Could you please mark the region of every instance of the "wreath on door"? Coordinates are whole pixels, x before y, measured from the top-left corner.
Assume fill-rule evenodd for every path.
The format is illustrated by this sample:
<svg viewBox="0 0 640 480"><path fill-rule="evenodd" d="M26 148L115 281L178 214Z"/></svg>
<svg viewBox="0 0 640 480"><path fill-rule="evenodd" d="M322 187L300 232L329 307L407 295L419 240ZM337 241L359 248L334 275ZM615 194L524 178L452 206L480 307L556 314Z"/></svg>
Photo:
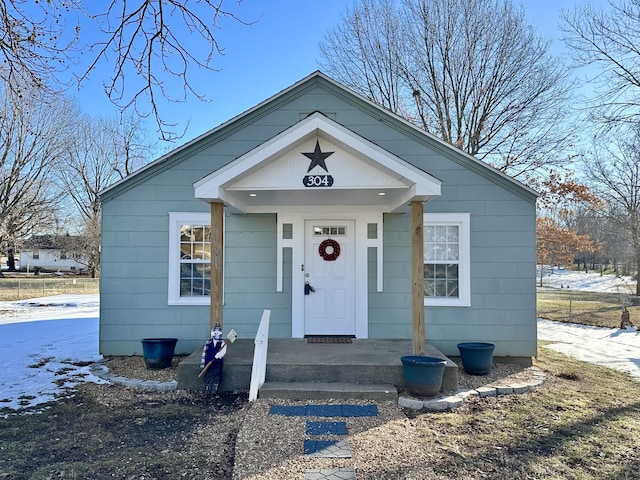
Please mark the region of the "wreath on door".
<svg viewBox="0 0 640 480"><path fill-rule="evenodd" d="M334 261L339 257L340 253L340 244L336 240L332 239L326 239L320 243L318 251L320 256L326 261Z"/></svg>

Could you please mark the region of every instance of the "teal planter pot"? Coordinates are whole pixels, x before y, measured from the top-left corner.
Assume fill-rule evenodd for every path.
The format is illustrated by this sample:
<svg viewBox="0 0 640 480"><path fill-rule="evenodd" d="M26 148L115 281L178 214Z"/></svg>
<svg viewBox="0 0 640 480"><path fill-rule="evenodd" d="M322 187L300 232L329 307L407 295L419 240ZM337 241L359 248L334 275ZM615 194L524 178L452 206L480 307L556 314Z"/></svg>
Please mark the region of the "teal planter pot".
<svg viewBox="0 0 640 480"><path fill-rule="evenodd" d="M495 345L491 343L479 342L464 342L457 345L465 372L472 375L487 375L490 371L493 361L493 354Z"/></svg>
<svg viewBox="0 0 640 480"><path fill-rule="evenodd" d="M141 340L143 348L143 355L146 366L149 369L161 369L169 367L171 365L176 344L178 340L177 338L149 338Z"/></svg>
<svg viewBox="0 0 640 480"><path fill-rule="evenodd" d="M416 355L401 357L406 387L410 394L417 397L433 397L437 395L441 388L446 360L437 357L421 356Z"/></svg>

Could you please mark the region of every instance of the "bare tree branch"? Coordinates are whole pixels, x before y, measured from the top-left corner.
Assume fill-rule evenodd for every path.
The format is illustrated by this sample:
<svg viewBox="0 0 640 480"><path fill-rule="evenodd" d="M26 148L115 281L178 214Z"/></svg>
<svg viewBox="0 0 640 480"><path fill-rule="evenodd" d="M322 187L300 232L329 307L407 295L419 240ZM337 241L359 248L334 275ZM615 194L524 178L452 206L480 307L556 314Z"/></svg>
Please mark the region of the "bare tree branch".
<svg viewBox="0 0 640 480"><path fill-rule="evenodd" d="M359 0L344 16L341 24L326 35L321 45L324 68L332 75L357 91L459 148L524 181L542 172L565 167L571 157L574 132L566 122L571 89L567 68L549 54L549 45L526 24L524 14L507 0L405 0L400 4L387 0Z"/></svg>
<svg viewBox="0 0 640 480"><path fill-rule="evenodd" d="M195 90L190 79L191 68L216 71L213 61L218 56L223 55L224 51L217 41L215 31L224 18L248 25L254 22L245 22L229 10L223 8L224 0L203 0L196 3L182 0L145 0L141 1L111 0L105 11L91 16L99 25L105 39L90 46L96 53L94 61L84 73L78 76L78 82L82 83L95 68L100 61L107 60L113 65L113 73L110 79L103 84L106 95L123 111L131 107L141 116L153 115L164 139L172 139L177 135L172 129L177 124L166 121L161 115L157 100L158 94L171 101L185 101L189 94L203 100L205 96ZM180 80L179 90L175 90L173 82L169 87L159 73L166 73ZM125 79L126 72L135 72L138 77L134 82L129 76ZM109 60L112 53L115 60Z"/></svg>
<svg viewBox="0 0 640 480"><path fill-rule="evenodd" d="M609 11L588 6L578 8L571 12L567 11L562 14L564 22L562 29L565 34L564 41L573 50L575 63L577 67L593 66L598 67L598 71L589 78L598 88L598 95L592 100L593 119L606 125L640 121L640 0L624 0L620 2L609 1Z"/></svg>
<svg viewBox="0 0 640 480"><path fill-rule="evenodd" d="M227 20L247 25L255 22L245 22L224 5L224 0L110 0L106 2L83 2L79 0L51 0L36 2L28 0L7 0L0 3L0 79L8 81L12 88L22 88L26 79L30 86L47 89L59 89L68 87L63 75L69 68L75 76L78 87L82 86L96 69L106 63L112 70L112 75L103 82L105 94L122 112L132 110L141 116L154 118L163 139L170 140L180 136L183 132L175 131L176 124L167 120L161 109L161 97L171 102L184 101L191 95L203 100L205 95L197 91L192 80L191 71L196 70L218 71L213 61L224 52L217 39L217 29ZM85 52L93 53L87 67L80 66L79 60Z"/></svg>
<svg viewBox="0 0 640 480"><path fill-rule="evenodd" d="M14 91L34 86L41 88L48 88L60 82L60 74L69 67L72 55L77 44L80 27L79 20L69 13L80 9L78 0L56 0L35 3L28 0L6 0L0 3L0 57L2 64L0 71L0 79Z"/></svg>

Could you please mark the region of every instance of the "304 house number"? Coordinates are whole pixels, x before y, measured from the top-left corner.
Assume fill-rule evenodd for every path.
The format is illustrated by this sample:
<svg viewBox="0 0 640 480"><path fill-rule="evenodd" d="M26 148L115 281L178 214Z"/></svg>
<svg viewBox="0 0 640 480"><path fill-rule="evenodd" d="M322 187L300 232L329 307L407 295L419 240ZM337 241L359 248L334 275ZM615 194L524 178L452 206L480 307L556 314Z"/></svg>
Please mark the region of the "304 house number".
<svg viewBox="0 0 640 480"><path fill-rule="evenodd" d="M333 184L333 177L330 175L308 175L303 177L303 185L306 187L331 187Z"/></svg>

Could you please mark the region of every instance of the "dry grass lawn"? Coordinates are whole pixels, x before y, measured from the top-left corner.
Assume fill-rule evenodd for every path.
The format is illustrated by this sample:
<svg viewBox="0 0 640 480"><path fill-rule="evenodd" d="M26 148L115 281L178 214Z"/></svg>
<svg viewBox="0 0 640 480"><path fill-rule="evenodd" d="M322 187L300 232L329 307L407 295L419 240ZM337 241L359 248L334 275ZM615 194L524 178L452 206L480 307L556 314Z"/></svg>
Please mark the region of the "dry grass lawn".
<svg viewBox="0 0 640 480"><path fill-rule="evenodd" d="M556 321L611 328L619 328L623 302L625 302L630 313L631 319L636 325L640 325L640 306L630 306L627 299L617 293L589 292L552 289L537 289L537 313L538 317Z"/></svg>
<svg viewBox="0 0 640 480"><path fill-rule="evenodd" d="M421 413L407 411L355 435L352 441L358 480L428 479L637 479L640 466L640 383L625 374L575 360L541 347L535 364L547 373L547 382L536 391L525 394L472 399L456 410L444 413ZM74 394L33 413L0 417L0 479L69 479L74 478L111 479L162 479L186 478L232 479L234 468L237 432L247 413L246 397L223 398L216 402L188 392L144 394L123 387L85 384ZM287 480L303 478L302 472L290 472ZM250 479L269 478L258 473Z"/></svg>

